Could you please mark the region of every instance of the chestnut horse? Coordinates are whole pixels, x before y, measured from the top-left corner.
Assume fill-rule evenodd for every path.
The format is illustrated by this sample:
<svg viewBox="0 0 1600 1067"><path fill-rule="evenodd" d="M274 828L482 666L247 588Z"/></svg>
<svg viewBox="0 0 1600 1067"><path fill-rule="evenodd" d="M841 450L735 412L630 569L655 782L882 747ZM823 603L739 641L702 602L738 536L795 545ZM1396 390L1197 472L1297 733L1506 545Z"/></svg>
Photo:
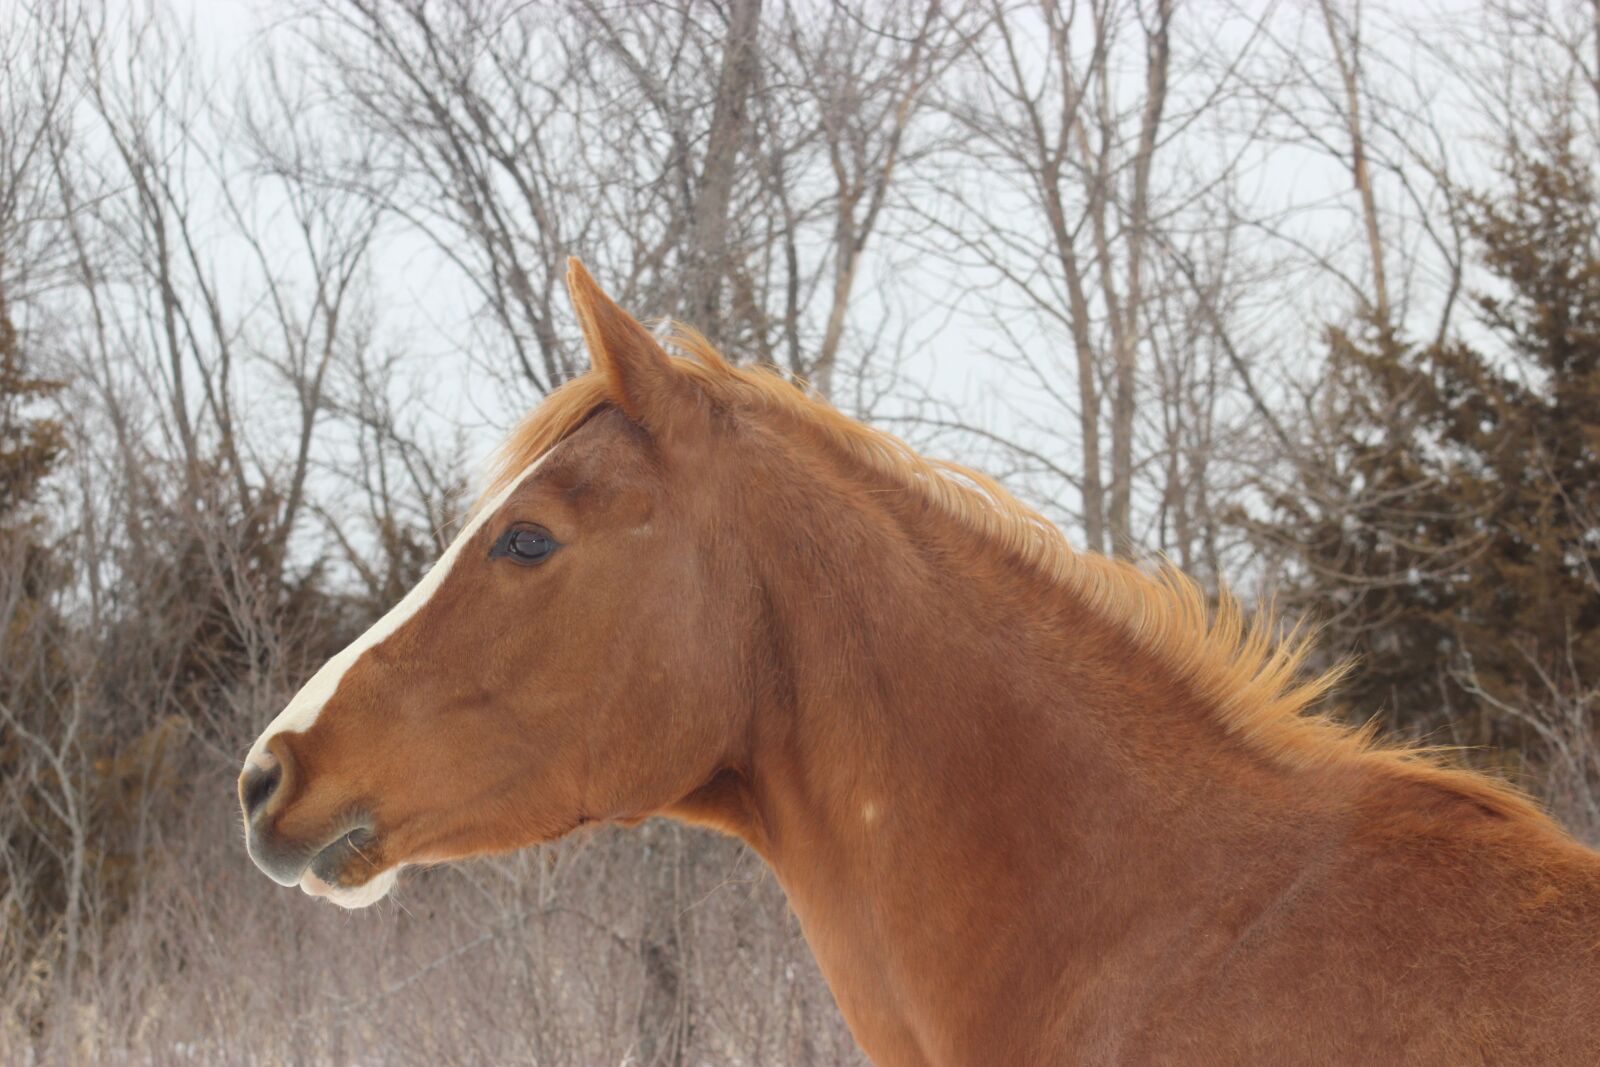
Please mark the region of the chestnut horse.
<svg viewBox="0 0 1600 1067"><path fill-rule="evenodd" d="M1508 786L1349 730L1309 710L1333 680L1297 681L1304 641L1276 642L1228 599L1212 612L1192 581L1073 551L1056 528L981 475L922 458L900 441L848 419L774 374L731 367L694 335L679 334L675 356L573 265L568 280L594 368L555 392L511 435L484 501L429 575L369 632L319 670L251 748L239 785L252 859L274 880L352 908L383 897L401 868L553 841L582 823L669 816L741 837L775 870L855 1037L879 1064L1592 1064L1600 1061L1600 861Z"/></svg>

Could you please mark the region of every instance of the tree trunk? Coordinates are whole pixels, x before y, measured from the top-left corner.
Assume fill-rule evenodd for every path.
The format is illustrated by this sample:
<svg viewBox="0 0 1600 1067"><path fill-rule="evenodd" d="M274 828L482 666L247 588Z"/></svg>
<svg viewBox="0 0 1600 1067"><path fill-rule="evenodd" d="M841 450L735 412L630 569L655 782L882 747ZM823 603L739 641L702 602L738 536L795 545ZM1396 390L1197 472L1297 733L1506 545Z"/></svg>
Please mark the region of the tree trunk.
<svg viewBox="0 0 1600 1067"><path fill-rule="evenodd" d="M1128 268L1127 288L1122 300L1122 325L1116 332L1115 372L1112 411L1112 442L1109 529L1112 550L1118 555L1131 556L1134 544L1131 519L1134 416L1143 305L1142 269L1147 237L1151 164L1165 103L1170 48L1168 35L1174 0L1159 0L1155 24L1148 30L1146 94L1142 114L1129 209Z"/></svg>
<svg viewBox="0 0 1600 1067"><path fill-rule="evenodd" d="M679 875L683 859L682 829L658 822L639 831L650 838L646 853L655 852L654 878L647 879L646 913L639 948L644 970L644 987L640 1008L637 1041L640 1067L682 1067L686 1063L691 1033L684 986L684 952L679 924L680 908Z"/></svg>
<svg viewBox="0 0 1600 1067"><path fill-rule="evenodd" d="M1364 225L1371 260L1373 289L1371 309L1380 327L1387 328L1392 325L1379 220L1366 156L1360 108L1359 40L1357 28L1352 28L1348 53L1341 37L1331 0L1318 0L1340 75L1346 99L1345 119L1351 147L1350 167L1353 181L1361 200Z"/></svg>
<svg viewBox="0 0 1600 1067"><path fill-rule="evenodd" d="M757 43L762 0L733 0L704 164L692 210L693 218L682 306L684 318L716 344L725 341L727 331L721 317L720 298L721 282L727 270L728 213L740 143L746 129L749 98L758 74L759 53Z"/></svg>

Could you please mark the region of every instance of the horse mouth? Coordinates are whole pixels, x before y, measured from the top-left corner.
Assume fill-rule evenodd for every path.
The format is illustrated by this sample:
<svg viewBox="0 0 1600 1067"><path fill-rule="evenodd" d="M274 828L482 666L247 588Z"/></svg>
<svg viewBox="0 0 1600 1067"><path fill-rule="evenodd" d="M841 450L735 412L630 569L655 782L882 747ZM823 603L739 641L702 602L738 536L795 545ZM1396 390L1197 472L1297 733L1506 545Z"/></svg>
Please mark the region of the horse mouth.
<svg viewBox="0 0 1600 1067"><path fill-rule="evenodd" d="M318 852L302 875L299 885L303 892L349 909L366 907L385 896L395 883L397 870L392 868L379 872L356 884L351 884L346 875L354 868L366 868L369 872L373 865L368 853L377 838L371 827L358 827L341 836Z"/></svg>

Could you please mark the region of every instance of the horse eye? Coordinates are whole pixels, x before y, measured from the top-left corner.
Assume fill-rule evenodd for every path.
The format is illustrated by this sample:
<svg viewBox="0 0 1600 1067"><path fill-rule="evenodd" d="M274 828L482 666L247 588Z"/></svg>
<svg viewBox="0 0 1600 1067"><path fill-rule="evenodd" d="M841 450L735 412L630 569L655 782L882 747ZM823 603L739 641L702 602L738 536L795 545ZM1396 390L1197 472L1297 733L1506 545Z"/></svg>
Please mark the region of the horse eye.
<svg viewBox="0 0 1600 1067"><path fill-rule="evenodd" d="M516 526L507 530L498 540L490 553L491 558L506 557L523 564L539 563L550 556L559 545L546 530L533 526Z"/></svg>

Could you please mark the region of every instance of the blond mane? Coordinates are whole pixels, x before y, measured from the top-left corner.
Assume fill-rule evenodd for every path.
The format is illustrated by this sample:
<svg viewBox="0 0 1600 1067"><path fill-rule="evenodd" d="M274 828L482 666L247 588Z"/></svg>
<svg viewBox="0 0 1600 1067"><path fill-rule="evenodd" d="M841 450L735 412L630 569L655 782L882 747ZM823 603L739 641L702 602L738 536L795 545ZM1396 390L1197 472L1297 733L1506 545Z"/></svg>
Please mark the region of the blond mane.
<svg viewBox="0 0 1600 1067"><path fill-rule="evenodd" d="M1315 635L1299 625L1284 634L1270 609L1248 614L1233 595L1220 590L1213 604L1196 582L1163 560L1152 574L1129 562L1074 550L1058 527L986 475L951 462L928 459L894 436L851 419L772 369L735 367L695 330L675 323L666 341L680 370L704 389L713 402L733 409L775 412L813 429L873 474L917 490L937 509L1052 581L1068 588L1092 613L1125 632L1197 692L1227 731L1277 761L1298 766L1349 760L1379 761L1456 793L1498 815L1547 823L1549 817L1510 783L1444 762L1442 751L1380 739L1374 726L1353 728L1316 708L1346 673L1347 665L1307 677L1303 670ZM604 377L591 370L556 389L516 427L497 454L485 498L491 496L611 400Z"/></svg>

